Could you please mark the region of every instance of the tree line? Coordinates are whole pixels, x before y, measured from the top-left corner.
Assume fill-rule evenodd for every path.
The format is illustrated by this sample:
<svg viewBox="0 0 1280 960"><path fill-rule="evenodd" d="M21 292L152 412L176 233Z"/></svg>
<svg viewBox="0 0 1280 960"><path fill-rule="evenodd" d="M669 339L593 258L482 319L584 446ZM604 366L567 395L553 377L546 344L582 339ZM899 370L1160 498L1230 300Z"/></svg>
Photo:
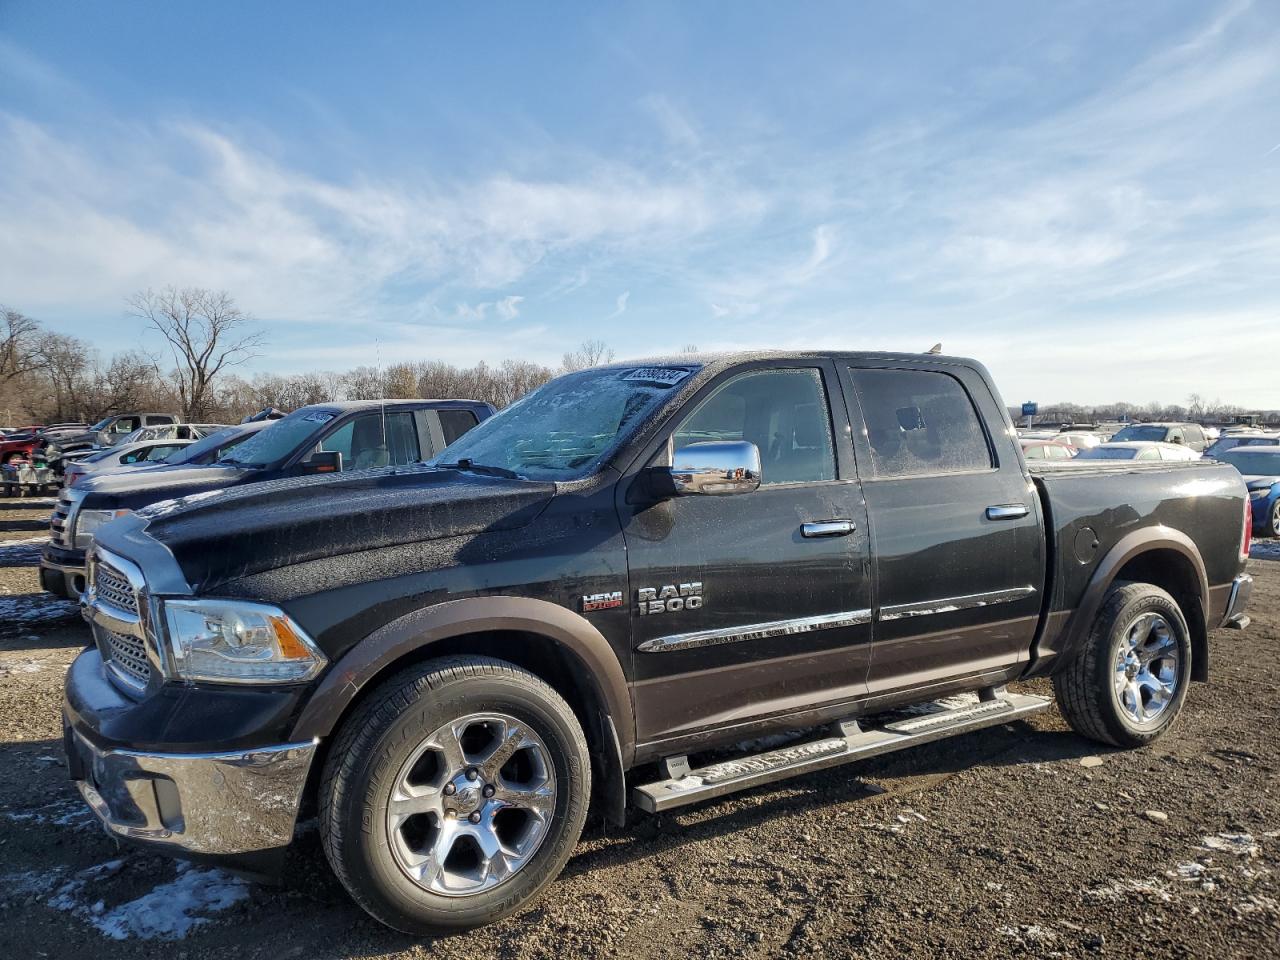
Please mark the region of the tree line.
<svg viewBox="0 0 1280 960"><path fill-rule="evenodd" d="M287 412L309 404L347 399L464 398L486 400L501 409L560 373L612 361L615 353L601 340L589 340L565 353L558 368L510 358L494 365L459 366L440 360L403 361L381 368L365 365L342 371L242 375L235 369L261 354L266 342L252 320L225 291L168 288L141 292L128 299L129 316L144 322L159 347L154 353L137 347L107 357L83 339L47 329L40 322L13 308L0 307L0 425L96 421L109 414L134 410L177 413L190 422L235 423L246 415L270 406Z"/></svg>
<svg viewBox="0 0 1280 960"><path fill-rule="evenodd" d="M266 349L265 339L254 321L226 291L173 287L139 292L128 299L128 315L144 324L157 347L153 353L138 346L107 357L83 339L53 331L17 309L0 307L0 425L18 426L29 423L94 422L109 414L134 410L177 413L190 422L232 423L267 406L287 411L309 404L348 399L464 398L486 400L501 409L558 374L614 360L614 352L601 340L589 340L564 354L558 368L515 358L467 367L429 359L396 363L382 368L365 365L342 371L242 375L237 369ZM1035 421L1043 424L1127 419L1228 421L1244 408L1192 393L1182 405L1116 403L1092 406L1067 403L1041 404ZM1280 412L1268 411L1267 421L1280 420ZM1020 409L1010 409L1017 420Z"/></svg>

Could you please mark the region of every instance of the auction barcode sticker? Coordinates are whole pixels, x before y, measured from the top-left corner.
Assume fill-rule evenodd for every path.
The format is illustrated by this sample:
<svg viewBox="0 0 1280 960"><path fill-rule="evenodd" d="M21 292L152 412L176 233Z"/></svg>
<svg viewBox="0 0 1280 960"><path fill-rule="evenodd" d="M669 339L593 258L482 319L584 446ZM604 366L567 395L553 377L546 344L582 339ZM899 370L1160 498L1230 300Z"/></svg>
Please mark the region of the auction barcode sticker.
<svg viewBox="0 0 1280 960"><path fill-rule="evenodd" d="M626 381L645 381L670 386L678 383L689 375L690 371L686 369L674 368L647 367L637 369L622 378Z"/></svg>

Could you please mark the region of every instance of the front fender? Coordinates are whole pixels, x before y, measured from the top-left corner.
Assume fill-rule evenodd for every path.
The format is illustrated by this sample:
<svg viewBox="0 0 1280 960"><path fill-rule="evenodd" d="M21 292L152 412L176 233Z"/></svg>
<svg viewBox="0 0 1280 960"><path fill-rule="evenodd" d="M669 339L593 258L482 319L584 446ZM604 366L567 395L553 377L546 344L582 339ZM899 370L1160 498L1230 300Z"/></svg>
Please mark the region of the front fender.
<svg viewBox="0 0 1280 960"><path fill-rule="evenodd" d="M388 623L354 645L327 673L299 716L293 736L307 738L330 736L351 702L386 668L434 643L475 632L518 631L540 635L556 642L573 655L596 684L599 697L616 734L621 761L625 769L634 759L635 721L627 679L616 655L605 637L587 620L559 605L533 598L487 596L448 601L418 610Z"/></svg>

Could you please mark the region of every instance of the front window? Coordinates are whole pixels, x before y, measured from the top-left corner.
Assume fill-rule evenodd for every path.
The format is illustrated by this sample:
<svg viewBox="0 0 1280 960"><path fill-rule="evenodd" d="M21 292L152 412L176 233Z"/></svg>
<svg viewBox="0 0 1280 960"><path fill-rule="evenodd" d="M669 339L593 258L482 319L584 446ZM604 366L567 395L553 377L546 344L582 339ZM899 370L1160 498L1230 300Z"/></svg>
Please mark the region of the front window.
<svg viewBox="0 0 1280 960"><path fill-rule="evenodd" d="M1263 476L1280 475L1280 452L1272 453L1246 452L1242 449L1238 448L1227 452L1219 458L1222 462L1232 464L1242 475Z"/></svg>
<svg viewBox="0 0 1280 960"><path fill-rule="evenodd" d="M761 459L761 484L825 481L835 479L836 470L827 400L818 369L761 370L735 377L706 399L673 435L673 446L677 449L703 441L749 441L757 446Z"/></svg>
<svg viewBox="0 0 1280 960"><path fill-rule="evenodd" d="M466 460L480 467L496 467L530 479L565 481L583 477L613 452L633 430L660 407L695 370L695 366L677 366L605 368L575 372L554 379L464 434L431 462L439 466Z"/></svg>
<svg viewBox="0 0 1280 960"><path fill-rule="evenodd" d="M355 417L327 436L320 445L320 450L340 453L342 457L342 470L370 469L415 462L421 458L412 412L389 413L391 414L370 413Z"/></svg>
<svg viewBox="0 0 1280 960"><path fill-rule="evenodd" d="M1165 427L1149 425L1133 425L1123 429L1112 437L1113 441L1118 442L1141 441L1154 441L1158 442L1165 441L1169 430Z"/></svg>

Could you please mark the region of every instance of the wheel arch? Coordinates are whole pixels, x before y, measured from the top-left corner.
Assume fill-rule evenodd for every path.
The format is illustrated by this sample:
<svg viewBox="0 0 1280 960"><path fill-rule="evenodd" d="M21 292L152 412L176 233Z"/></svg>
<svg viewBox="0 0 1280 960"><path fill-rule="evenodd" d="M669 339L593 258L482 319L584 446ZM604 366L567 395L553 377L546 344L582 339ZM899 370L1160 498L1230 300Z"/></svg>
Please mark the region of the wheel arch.
<svg viewBox="0 0 1280 960"><path fill-rule="evenodd" d="M1208 680L1208 632L1209 588L1203 560L1194 542L1183 532L1162 526L1133 531L1116 543L1097 566L1067 627L1069 642L1067 656L1060 658L1064 663L1079 653L1110 589L1114 584L1127 581L1148 583L1166 590L1178 603L1188 624L1192 649L1192 679L1198 681Z"/></svg>
<svg viewBox="0 0 1280 960"><path fill-rule="evenodd" d="M303 709L294 727L293 738L318 738L323 746L365 697L391 675L415 663L453 654L481 654L503 659L538 675L560 693L578 716L588 740L596 769L595 798L606 818L621 823L625 805L625 772L634 758L635 728L630 693L622 666L608 641L591 623L563 607L533 598L481 597L446 602L415 611L381 627L362 640L332 666ZM323 757L317 757L316 768L323 766Z"/></svg>

